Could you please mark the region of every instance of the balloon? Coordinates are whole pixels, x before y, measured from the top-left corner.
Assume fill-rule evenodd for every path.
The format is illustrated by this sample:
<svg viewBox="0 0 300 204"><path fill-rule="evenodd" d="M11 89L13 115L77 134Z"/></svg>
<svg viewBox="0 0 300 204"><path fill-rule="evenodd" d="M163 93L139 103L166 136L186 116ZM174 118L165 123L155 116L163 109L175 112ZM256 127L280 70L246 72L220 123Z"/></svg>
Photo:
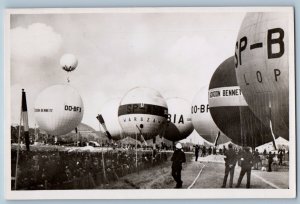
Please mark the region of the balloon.
<svg viewBox="0 0 300 204"><path fill-rule="evenodd" d="M76 69L77 65L78 65L78 61L76 57L72 54L65 54L61 57L60 62L60 64L63 69L68 72L70 72Z"/></svg>
<svg viewBox="0 0 300 204"><path fill-rule="evenodd" d="M121 101L118 112L119 120L121 126L125 134L126 135L134 138L138 135L142 135L145 140L151 139L159 134L163 127L166 123L168 114L168 110L166 102L159 92L155 90L150 88L140 87L136 87L127 92Z"/></svg>
<svg viewBox="0 0 300 204"><path fill-rule="evenodd" d="M105 125L111 136L113 140L117 140L121 139L123 132L118 119L118 109L120 104L121 98L116 98L111 100L110 100L104 104L101 110L101 114L104 120L105 124Z"/></svg>
<svg viewBox="0 0 300 204"><path fill-rule="evenodd" d="M234 65L234 57L230 57L221 64L214 73L210 82L208 99L211 115L215 123L224 134L231 138L233 143L240 145L253 147L272 141L272 135L269 127L262 124L258 118L253 114L244 98L240 88L237 84Z"/></svg>
<svg viewBox="0 0 300 204"><path fill-rule="evenodd" d="M191 112L191 116L193 125L198 134L203 138L213 144L216 140L219 133L220 134L218 140L217 139L217 144L222 144L227 142L231 140L223 133L222 133L213 120L209 111L208 96L208 85L206 86L201 88L197 93L194 98L192 103Z"/></svg>
<svg viewBox="0 0 300 204"><path fill-rule="evenodd" d="M80 123L82 119L84 110L82 99L76 90L70 86L66 85L54 85L43 90L38 96L35 102L35 110L34 108L36 122L40 129L45 131L51 135L63 135L68 133L75 129Z"/></svg>
<svg viewBox="0 0 300 204"><path fill-rule="evenodd" d="M267 126L272 126L274 133L288 139L289 137L289 49L289 14L276 12L256 13L251 12L246 15L242 23L237 39L235 53L235 63L237 79L239 85L250 108L259 119Z"/></svg>
<svg viewBox="0 0 300 204"><path fill-rule="evenodd" d="M168 100L167 98L168 113L169 111L166 129L163 135L164 138L171 141L178 141L184 139L190 135L193 132L194 128L192 124L191 117L190 107L190 103L184 99L180 98L169 98Z"/></svg>

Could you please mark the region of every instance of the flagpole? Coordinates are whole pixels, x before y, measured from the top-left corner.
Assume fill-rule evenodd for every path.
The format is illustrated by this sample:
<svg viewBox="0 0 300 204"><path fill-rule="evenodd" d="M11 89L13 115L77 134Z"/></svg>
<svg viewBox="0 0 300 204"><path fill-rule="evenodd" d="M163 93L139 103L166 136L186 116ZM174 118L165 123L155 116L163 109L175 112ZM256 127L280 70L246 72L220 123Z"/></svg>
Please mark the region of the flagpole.
<svg viewBox="0 0 300 204"><path fill-rule="evenodd" d="M76 141L76 145L78 148L79 144L79 138L78 131L77 127L75 127Z"/></svg>
<svg viewBox="0 0 300 204"><path fill-rule="evenodd" d="M269 107L270 121L270 128L273 139L273 145L275 150L277 150L276 141L276 140L273 130L271 116L271 111L272 113L271 106L272 108L271 103L271 102L269 99Z"/></svg>
<svg viewBox="0 0 300 204"><path fill-rule="evenodd" d="M37 128L36 130L36 125L35 123L34 136L34 143L36 144L38 139Z"/></svg>
<svg viewBox="0 0 300 204"><path fill-rule="evenodd" d="M276 141L275 135L274 135L272 126L272 122L270 119L270 128L273 140L272 142L275 150L277 150Z"/></svg>
<svg viewBox="0 0 300 204"><path fill-rule="evenodd" d="M136 152L136 169L138 166L138 162L137 161L138 157L137 152L137 130L136 133L136 142L135 146Z"/></svg>
<svg viewBox="0 0 300 204"><path fill-rule="evenodd" d="M15 190L17 190L17 182L18 176L17 178L18 174L18 166L19 158L20 142L21 131L22 115L22 100L21 102L20 117L19 129L18 138L17 154L16 164L15 175ZM22 93L24 90L25 89L22 89Z"/></svg>
<svg viewBox="0 0 300 204"><path fill-rule="evenodd" d="M221 133L220 132L219 130L218 133L214 143L214 146L217 147L218 141L219 138Z"/></svg>

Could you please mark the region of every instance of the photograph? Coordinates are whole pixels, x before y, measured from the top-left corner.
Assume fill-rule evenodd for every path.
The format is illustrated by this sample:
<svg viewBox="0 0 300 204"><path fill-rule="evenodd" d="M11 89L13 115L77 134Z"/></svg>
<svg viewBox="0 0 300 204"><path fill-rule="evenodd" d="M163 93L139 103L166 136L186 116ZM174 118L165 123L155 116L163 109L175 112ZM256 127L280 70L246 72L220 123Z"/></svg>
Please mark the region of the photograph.
<svg viewBox="0 0 300 204"><path fill-rule="evenodd" d="M31 199L151 199L270 198L294 198L296 194L295 58L294 27L294 7L158 7L154 8L64 8L6 9L4 30L5 78L5 197L10 200Z"/></svg>

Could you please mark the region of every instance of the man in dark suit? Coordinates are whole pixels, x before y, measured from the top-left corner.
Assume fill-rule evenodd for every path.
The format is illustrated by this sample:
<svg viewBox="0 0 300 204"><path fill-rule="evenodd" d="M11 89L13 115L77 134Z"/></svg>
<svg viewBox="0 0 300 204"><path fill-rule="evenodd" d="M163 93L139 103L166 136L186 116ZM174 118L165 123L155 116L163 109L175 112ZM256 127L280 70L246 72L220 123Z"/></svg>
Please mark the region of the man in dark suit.
<svg viewBox="0 0 300 204"><path fill-rule="evenodd" d="M229 148L225 153L225 159L224 157L225 163L225 174L224 176L222 188L225 188L226 186L228 175L230 172L230 176L229 187L232 188L234 172L235 166L236 166L237 158L236 152L232 149L232 144L229 144L228 147Z"/></svg>
<svg viewBox="0 0 300 204"><path fill-rule="evenodd" d="M245 174L247 173L247 181L246 188L250 188L251 171L253 164L253 156L250 151L250 149L249 147L245 147L243 153L242 151L240 156L241 166L241 171L239 177L238 182L236 186L237 188L241 186L240 185Z"/></svg>
<svg viewBox="0 0 300 204"><path fill-rule="evenodd" d="M182 183L181 177L182 163L185 163L186 161L185 153L182 150L182 146L179 142L178 144L177 142L176 147L171 159L172 163L172 175L174 179L176 182L176 187L174 188L182 188Z"/></svg>

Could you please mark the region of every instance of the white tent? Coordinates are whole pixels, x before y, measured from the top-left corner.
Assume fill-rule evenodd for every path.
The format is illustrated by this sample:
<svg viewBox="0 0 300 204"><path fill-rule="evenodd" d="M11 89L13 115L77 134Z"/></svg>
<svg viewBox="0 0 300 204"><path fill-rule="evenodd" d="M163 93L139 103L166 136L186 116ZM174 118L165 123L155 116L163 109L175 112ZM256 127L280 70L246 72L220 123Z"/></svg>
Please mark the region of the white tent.
<svg viewBox="0 0 300 204"><path fill-rule="evenodd" d="M278 137L276 140L276 144L278 149L286 149L284 150L289 151L289 141L281 137Z"/></svg>
<svg viewBox="0 0 300 204"><path fill-rule="evenodd" d="M275 144L276 142L277 149L286 149L284 150L289 151L289 144L288 140L285 139L281 137L277 137L279 138L275 139ZM272 140L271 142L264 144L255 148L256 149L261 153L265 152L263 151L266 150L268 152L272 151L276 151L275 150Z"/></svg>

